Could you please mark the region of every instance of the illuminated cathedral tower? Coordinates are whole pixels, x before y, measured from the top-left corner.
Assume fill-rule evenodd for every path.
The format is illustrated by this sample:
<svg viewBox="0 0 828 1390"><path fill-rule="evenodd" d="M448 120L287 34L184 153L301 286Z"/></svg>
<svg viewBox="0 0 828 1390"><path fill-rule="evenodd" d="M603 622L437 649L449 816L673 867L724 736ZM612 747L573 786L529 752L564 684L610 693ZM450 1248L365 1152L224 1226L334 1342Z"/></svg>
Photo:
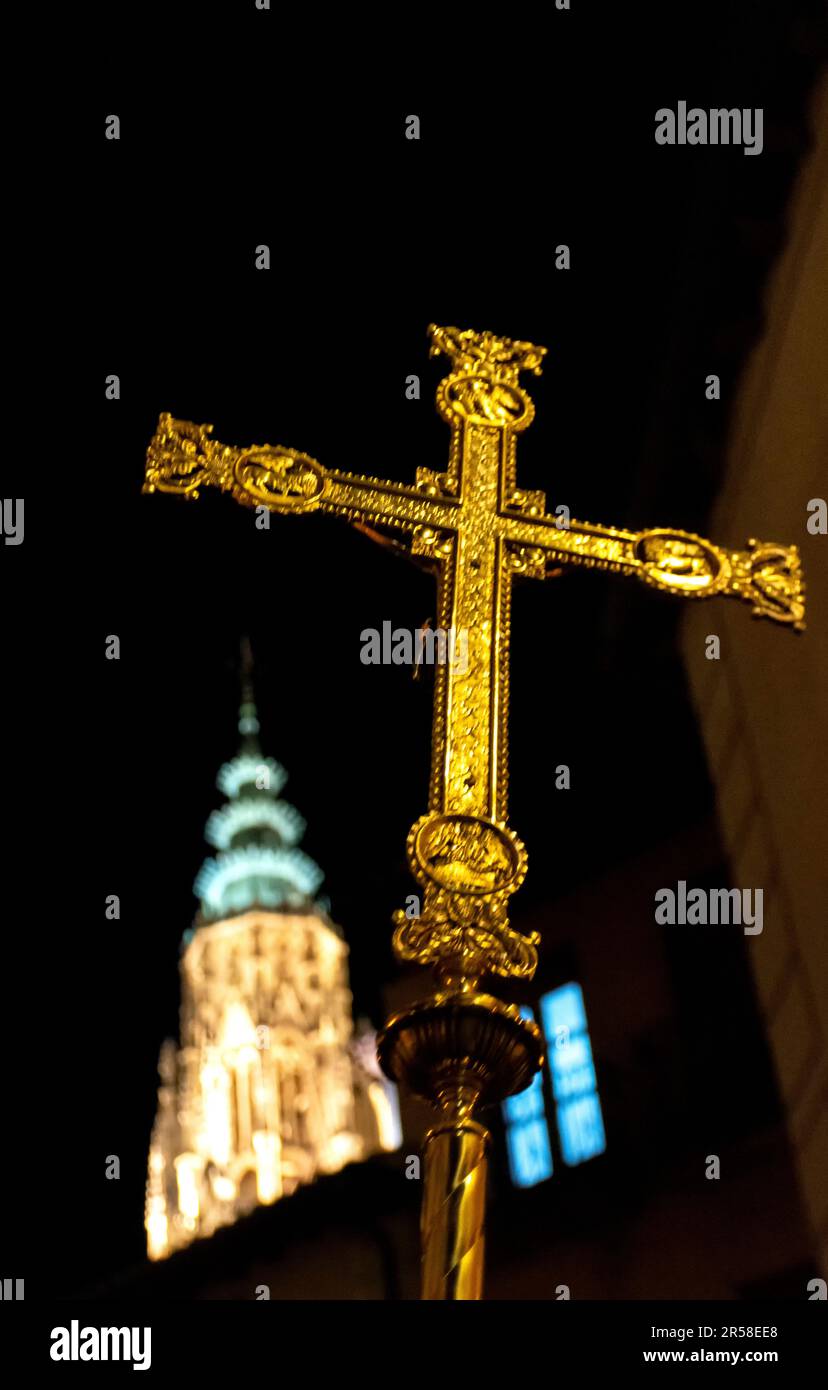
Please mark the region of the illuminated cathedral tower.
<svg viewBox="0 0 828 1390"><path fill-rule="evenodd" d="M314 897L323 876L316 864L297 847L306 826L296 809L278 797L287 775L273 759L261 756L248 646L244 653L239 753L219 770L218 785L227 800L207 821L206 838L218 853L204 863L193 887L202 907L182 944L181 1046L167 1040L161 1048L159 1102L150 1145L145 1224L149 1257L156 1260L234 1220L260 1203L270 1204L318 1176L400 1143L394 1095L382 1077L365 1038L354 1042L345 944L339 930Z"/></svg>

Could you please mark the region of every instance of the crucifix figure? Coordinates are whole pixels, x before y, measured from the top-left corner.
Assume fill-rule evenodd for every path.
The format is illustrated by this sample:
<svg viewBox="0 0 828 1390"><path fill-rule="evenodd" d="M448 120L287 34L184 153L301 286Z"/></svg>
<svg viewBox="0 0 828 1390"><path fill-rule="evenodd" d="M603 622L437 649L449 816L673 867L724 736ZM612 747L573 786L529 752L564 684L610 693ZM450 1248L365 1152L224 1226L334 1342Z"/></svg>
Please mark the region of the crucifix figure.
<svg viewBox="0 0 828 1390"><path fill-rule="evenodd" d="M430 1101L440 1116L425 1140L425 1176L421 1225L424 1299L475 1299L482 1291L487 1131L474 1116L482 1108L524 1088L544 1060L538 1027L479 986L484 976L531 977L537 964L538 935L524 936L508 923L508 900L526 876L525 847L507 824L507 740L510 614L513 577L543 578L568 565L600 568L635 577L667 594L699 600L721 595L748 603L753 613L797 629L804 628L804 590L797 548L749 540L745 550L727 550L687 532L662 527L636 532L581 522L547 512L545 494L520 488L516 475L516 437L533 421L534 405L518 379L522 370L540 374L545 348L491 334L430 326L431 354L445 353L452 366L437 388L437 409L452 431L446 471L419 466L411 485L325 468L303 452L277 446L231 447L214 441L211 427L162 416L148 450L145 488L197 498L203 486L219 487L245 505L292 513L336 513L384 544L400 549L436 573L438 630L463 637L465 661L436 665L428 811L412 826L407 843L408 862L423 892L419 915L395 912L394 947L399 958L433 967L438 991L388 1020L379 1038L380 1061L388 1074Z"/></svg>

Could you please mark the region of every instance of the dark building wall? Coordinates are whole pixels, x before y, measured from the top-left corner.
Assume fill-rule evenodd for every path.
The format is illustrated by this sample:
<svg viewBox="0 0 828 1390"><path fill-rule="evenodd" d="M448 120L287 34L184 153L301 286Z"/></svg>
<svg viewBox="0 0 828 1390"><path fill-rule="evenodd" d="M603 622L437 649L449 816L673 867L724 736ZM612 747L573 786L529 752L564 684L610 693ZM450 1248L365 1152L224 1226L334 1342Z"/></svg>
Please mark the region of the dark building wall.
<svg viewBox="0 0 828 1390"><path fill-rule="evenodd" d="M739 383L724 479L711 525L734 546L753 535L800 546L807 588L807 631L800 637L742 621L743 614L724 604L717 612L687 610L681 647L700 718L733 883L764 889L765 930L750 940L749 957L782 1095L799 1177L819 1250L822 1276L828 1267L828 872L825 843L828 820L828 744L825 711L828 688L828 537L806 530L808 500L828 495L828 82L822 80L811 106L812 151L800 174L790 210L786 245L767 292L765 330ZM702 655L708 633L720 635L722 659L708 662Z"/></svg>

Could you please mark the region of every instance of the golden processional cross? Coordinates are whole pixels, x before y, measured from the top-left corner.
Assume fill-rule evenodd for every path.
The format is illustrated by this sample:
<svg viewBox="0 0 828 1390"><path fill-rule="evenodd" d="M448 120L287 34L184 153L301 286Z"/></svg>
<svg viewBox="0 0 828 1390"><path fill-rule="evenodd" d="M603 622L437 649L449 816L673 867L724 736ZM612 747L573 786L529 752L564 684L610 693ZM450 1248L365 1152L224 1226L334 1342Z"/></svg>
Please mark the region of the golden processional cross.
<svg viewBox="0 0 828 1390"><path fill-rule="evenodd" d="M292 514L319 511L340 515L376 539L403 549L435 572L438 584L437 627L463 637L465 659L436 665L429 807L408 834L408 861L424 895L419 917L396 911L394 945L399 958L434 967L437 993L388 1020L379 1038L380 1061L388 1074L431 1102L440 1116L426 1138L422 1216L423 1298L476 1299L482 1291L487 1131L475 1117L478 1110L524 1088L543 1061L541 1032L517 1010L479 988L486 975L531 977L536 966L538 935L523 936L508 924L508 900L526 875L525 847L506 823L510 608L513 576L541 578L565 565L595 567L638 578L655 589L684 598L731 597L750 603L753 613L801 630L804 625L804 591L797 548L749 541L745 550L726 550L688 532L662 528L633 532L548 515L544 493L519 488L515 468L516 435L531 423L535 407L518 381L521 370L540 374L545 349L524 342L431 325L431 353L450 357L452 369L437 388L437 409L452 431L448 468L442 472L419 466L413 486L325 468L304 453L277 446L230 447L214 441L211 427L162 416L147 455L145 491L167 491L195 498L203 486L216 486L244 504Z"/></svg>

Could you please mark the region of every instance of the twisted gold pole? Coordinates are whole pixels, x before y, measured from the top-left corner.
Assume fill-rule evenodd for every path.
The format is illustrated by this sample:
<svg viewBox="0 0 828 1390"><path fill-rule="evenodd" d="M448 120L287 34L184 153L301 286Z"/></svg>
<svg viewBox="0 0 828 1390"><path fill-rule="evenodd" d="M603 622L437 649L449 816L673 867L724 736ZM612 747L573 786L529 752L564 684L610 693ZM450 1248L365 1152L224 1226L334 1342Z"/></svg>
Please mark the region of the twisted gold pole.
<svg viewBox="0 0 828 1390"><path fill-rule="evenodd" d="M485 1204L489 1131L473 1117L474 1112L524 1088L543 1062L543 1039L535 1023L522 1017L518 1009L476 989L476 982L456 980L451 986L391 1017L378 1036L378 1055L386 1074L427 1100L441 1113L437 1122L428 1132L424 1146L424 1188L421 1208L422 1300L477 1300L483 1297Z"/></svg>
<svg viewBox="0 0 828 1390"><path fill-rule="evenodd" d="M482 1295L484 1264L484 1232L489 1131L474 1120L467 1118L440 1124L427 1133L424 1149L425 1177L421 1212L422 1300L478 1300Z"/></svg>

